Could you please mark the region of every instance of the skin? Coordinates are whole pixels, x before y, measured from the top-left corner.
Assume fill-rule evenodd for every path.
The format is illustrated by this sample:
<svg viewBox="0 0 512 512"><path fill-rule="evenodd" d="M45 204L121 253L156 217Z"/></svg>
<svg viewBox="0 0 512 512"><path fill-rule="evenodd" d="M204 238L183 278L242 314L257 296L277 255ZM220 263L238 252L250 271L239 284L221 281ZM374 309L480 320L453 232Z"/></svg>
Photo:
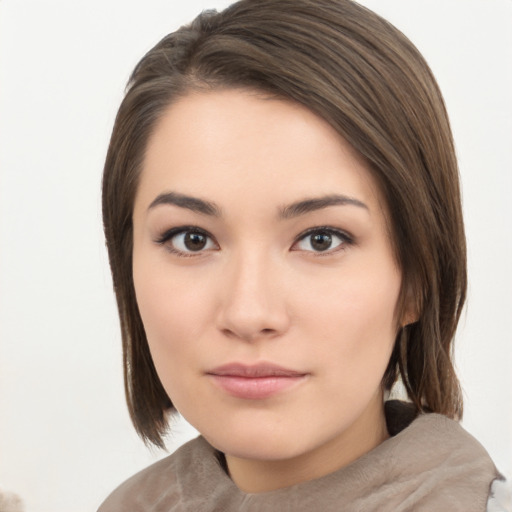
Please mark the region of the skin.
<svg viewBox="0 0 512 512"><path fill-rule="evenodd" d="M387 439L381 383L393 346L399 322L395 314L402 276L394 258L381 195L364 161L326 122L302 106L245 90L225 90L190 93L170 106L150 137L134 207L133 273L137 299L155 366L163 385L176 408L213 446L225 453L229 472L236 485L245 492L263 492L317 478L343 467ZM293 385L264 399L247 399L229 395L208 373L212 368L234 362L250 365L265 361L299 372L301 376ZM298 212L288 206L311 198L324 198L336 194L356 201ZM202 231L204 246L186 247L183 234L164 237L170 229L191 226ZM194 203L169 204L168 193L181 194L215 204L215 211L194 211ZM321 227L339 231L331 234L331 245L313 246L309 229Z"/></svg>

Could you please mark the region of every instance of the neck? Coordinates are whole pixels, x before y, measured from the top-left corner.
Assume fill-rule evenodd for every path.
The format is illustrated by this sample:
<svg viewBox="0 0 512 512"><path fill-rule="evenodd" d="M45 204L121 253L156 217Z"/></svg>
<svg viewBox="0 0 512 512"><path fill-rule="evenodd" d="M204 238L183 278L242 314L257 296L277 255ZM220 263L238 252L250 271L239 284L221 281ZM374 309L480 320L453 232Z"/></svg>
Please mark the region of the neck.
<svg viewBox="0 0 512 512"><path fill-rule="evenodd" d="M266 492L286 487L322 477L348 465L383 442L389 435L387 431L381 392L363 412L352 425L334 438L308 452L289 459L277 460L257 460L234 457L226 454L226 460L229 473L232 479L239 489L247 493L255 493Z"/></svg>

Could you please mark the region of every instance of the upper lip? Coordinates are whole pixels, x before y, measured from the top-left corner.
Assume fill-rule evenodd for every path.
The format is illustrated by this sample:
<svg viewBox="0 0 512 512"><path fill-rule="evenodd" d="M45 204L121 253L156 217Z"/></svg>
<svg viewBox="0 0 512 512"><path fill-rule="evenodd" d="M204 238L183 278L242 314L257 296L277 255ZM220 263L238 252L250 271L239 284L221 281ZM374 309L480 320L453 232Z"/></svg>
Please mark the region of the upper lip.
<svg viewBox="0 0 512 512"><path fill-rule="evenodd" d="M252 378L273 377L298 377L306 375L306 372L303 372L287 368L271 363L260 363L252 365L248 365L240 363L229 363L214 368L206 372L207 374L221 376L228 376Z"/></svg>

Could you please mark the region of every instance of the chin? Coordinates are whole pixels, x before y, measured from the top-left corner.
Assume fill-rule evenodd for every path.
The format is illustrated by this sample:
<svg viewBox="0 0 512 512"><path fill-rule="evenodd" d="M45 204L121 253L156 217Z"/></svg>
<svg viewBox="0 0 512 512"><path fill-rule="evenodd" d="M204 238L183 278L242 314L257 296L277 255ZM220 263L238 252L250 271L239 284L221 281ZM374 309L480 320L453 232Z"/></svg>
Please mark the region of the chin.
<svg viewBox="0 0 512 512"><path fill-rule="evenodd" d="M230 436L222 439L218 438L206 437L207 441L218 450L225 454L242 459L269 461L285 460L294 458L306 451L304 447L299 444L296 439L290 439L290 435L286 437L280 436L260 434L259 436L250 435L242 435Z"/></svg>
<svg viewBox="0 0 512 512"><path fill-rule="evenodd" d="M343 425L338 424L337 428L333 428L332 422L308 422L303 419L295 419L291 421L276 420L258 421L254 418L239 416L228 423L219 424L215 428L199 429L210 444L223 453L237 458L267 461L288 460L312 452L340 436L344 430Z"/></svg>

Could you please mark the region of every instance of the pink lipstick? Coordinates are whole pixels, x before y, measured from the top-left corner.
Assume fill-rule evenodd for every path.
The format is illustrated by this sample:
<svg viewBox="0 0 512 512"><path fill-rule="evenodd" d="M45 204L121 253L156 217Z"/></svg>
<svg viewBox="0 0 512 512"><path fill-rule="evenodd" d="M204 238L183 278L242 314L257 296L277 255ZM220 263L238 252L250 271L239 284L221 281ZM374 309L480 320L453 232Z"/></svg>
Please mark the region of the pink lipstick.
<svg viewBox="0 0 512 512"><path fill-rule="evenodd" d="M238 363L232 363L223 365L206 372L218 386L229 394L238 398L254 400L259 400L267 398L289 389L302 381L306 378L307 373L297 371L285 368L269 363L260 363L256 365L246 365Z"/></svg>

